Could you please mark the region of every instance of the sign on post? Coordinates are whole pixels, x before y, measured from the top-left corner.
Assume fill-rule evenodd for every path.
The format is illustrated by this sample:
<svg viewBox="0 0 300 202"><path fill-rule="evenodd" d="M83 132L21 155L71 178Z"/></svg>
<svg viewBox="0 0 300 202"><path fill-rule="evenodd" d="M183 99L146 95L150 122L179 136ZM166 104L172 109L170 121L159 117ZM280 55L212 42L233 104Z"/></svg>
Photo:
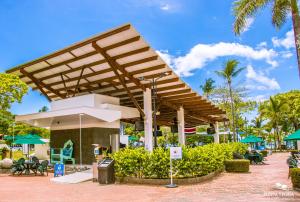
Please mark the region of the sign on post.
<svg viewBox="0 0 300 202"><path fill-rule="evenodd" d="M182 159L182 148L180 147L170 147L170 158L175 160L176 159Z"/></svg>
<svg viewBox="0 0 300 202"><path fill-rule="evenodd" d="M166 185L167 188L173 188L177 187L177 185L173 183L173 175L172 160L181 159L182 159L182 148L180 147L170 147L170 173L171 179L169 180L171 180L169 185Z"/></svg>
<svg viewBox="0 0 300 202"><path fill-rule="evenodd" d="M64 176L65 172L65 165L61 163L56 163L54 166L54 177L63 176Z"/></svg>

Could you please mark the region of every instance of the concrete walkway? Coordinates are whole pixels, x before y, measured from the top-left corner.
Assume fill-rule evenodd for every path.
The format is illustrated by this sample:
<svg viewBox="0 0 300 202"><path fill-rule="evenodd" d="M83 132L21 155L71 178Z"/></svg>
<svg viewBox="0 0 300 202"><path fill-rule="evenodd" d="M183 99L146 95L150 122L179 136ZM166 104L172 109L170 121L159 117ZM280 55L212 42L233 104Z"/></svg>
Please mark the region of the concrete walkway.
<svg viewBox="0 0 300 202"><path fill-rule="evenodd" d="M219 201L229 202L242 201L252 202L261 201L300 201L300 193L291 190L285 191L277 190L272 187L278 182L287 185L291 188L290 180L287 178L288 168L285 162L289 153L278 153L270 156L266 162L269 165L257 165L251 166L251 173L243 174L223 173L214 180L191 186L181 186L175 189L168 189L162 186L114 185L109 185L101 186L97 183L87 182L76 184L59 184L50 182L51 176L47 177L37 176L29 176L13 177L6 175L0 175L0 202L20 201L24 202L28 201L33 202L56 202L64 201L68 202L95 201L147 201L151 202L155 201L166 202L188 202L193 201L197 202L202 201L206 202Z"/></svg>

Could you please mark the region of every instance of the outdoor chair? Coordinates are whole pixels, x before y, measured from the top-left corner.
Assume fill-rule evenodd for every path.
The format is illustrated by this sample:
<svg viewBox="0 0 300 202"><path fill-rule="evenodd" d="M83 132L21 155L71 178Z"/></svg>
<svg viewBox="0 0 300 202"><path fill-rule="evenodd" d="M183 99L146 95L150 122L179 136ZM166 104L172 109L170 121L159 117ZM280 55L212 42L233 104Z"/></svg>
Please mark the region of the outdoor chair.
<svg viewBox="0 0 300 202"><path fill-rule="evenodd" d="M24 165L25 161L25 160L24 158L20 158L19 160L13 163L11 170L12 175L14 175L17 171L19 175L21 175L25 169L25 163Z"/></svg>
<svg viewBox="0 0 300 202"><path fill-rule="evenodd" d="M38 173L39 171L41 175L44 175L44 172L46 172L48 177L48 168L49 161L47 160L43 160L45 161L42 161L39 165L37 169Z"/></svg>
<svg viewBox="0 0 300 202"><path fill-rule="evenodd" d="M35 174L36 175L37 174L37 170L40 164L39 159L37 157L33 156L32 159L33 164L31 165L31 169Z"/></svg>
<svg viewBox="0 0 300 202"><path fill-rule="evenodd" d="M235 152L233 154L233 159L244 159L244 156L239 153Z"/></svg>
<svg viewBox="0 0 300 202"><path fill-rule="evenodd" d="M72 158L73 152L73 142L70 140L69 140L63 145L65 146L61 149L51 148L51 162L52 164L59 163L65 163L67 161L71 161L73 165L75 164L75 160L76 159Z"/></svg>

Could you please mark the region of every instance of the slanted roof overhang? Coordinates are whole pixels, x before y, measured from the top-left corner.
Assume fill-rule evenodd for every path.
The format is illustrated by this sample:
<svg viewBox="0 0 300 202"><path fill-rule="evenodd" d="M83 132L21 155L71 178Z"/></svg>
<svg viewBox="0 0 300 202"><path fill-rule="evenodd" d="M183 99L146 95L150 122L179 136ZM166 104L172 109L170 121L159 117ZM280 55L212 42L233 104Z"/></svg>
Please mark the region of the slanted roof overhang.
<svg viewBox="0 0 300 202"><path fill-rule="evenodd" d="M150 86L149 79L157 78L163 73L167 75L157 80L157 90L158 96L157 100L160 112L158 122L162 124L170 124L176 115L176 110L181 106L185 107L186 123L191 126L204 123L227 120L225 112L202 97L194 91L175 74L172 70L149 45L131 24L124 25L92 37L50 54L18 66L6 71L9 73L16 74L34 90L38 90L42 93L50 100L57 100L90 93L95 93L118 97L122 106L136 107L143 116L143 91ZM146 80L141 81L139 77L143 77Z"/></svg>

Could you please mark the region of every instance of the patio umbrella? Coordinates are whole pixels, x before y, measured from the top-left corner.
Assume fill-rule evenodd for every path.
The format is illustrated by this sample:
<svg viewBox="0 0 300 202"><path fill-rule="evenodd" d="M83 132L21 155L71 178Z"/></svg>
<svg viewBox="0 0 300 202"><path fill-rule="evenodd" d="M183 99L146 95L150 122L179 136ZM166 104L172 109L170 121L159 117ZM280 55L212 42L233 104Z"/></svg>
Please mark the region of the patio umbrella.
<svg viewBox="0 0 300 202"><path fill-rule="evenodd" d="M248 136L240 141L243 143L254 143L263 142L263 140L259 137L257 137L253 135L248 135Z"/></svg>
<svg viewBox="0 0 300 202"><path fill-rule="evenodd" d="M284 138L284 142L285 141L300 140L300 129L295 132Z"/></svg>
<svg viewBox="0 0 300 202"><path fill-rule="evenodd" d="M12 143L16 144L45 144L45 142L37 138L19 138Z"/></svg>

